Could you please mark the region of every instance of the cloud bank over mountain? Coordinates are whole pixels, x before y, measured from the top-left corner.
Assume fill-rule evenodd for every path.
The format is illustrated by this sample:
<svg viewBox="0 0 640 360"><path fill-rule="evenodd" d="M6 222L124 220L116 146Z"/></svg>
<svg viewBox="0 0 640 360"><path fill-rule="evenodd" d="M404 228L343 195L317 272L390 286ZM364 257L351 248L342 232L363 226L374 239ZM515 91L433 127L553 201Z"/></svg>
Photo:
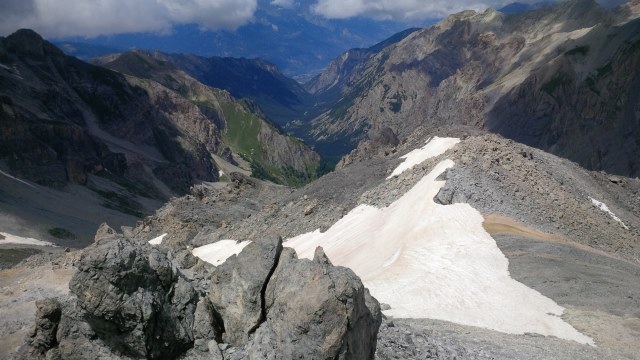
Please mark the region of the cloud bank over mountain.
<svg viewBox="0 0 640 360"><path fill-rule="evenodd" d="M49 38L58 38L78 36L85 37L130 33L146 33L169 34L177 24L196 24L204 30L235 29L253 20L259 6L295 9L301 13L311 13L326 19L345 19L357 17L381 20L391 20L410 23L427 19L436 19L464 10L483 10L490 6L497 9L515 1L513 0L299 0L135 0L106 0L96 1L74 0L3 0L0 15L0 35L7 35L20 28L31 28ZM597 0L608 8L625 0ZM550 0L515 0L519 3L528 4Z"/></svg>
<svg viewBox="0 0 640 360"><path fill-rule="evenodd" d="M359 16L377 19L407 21L439 18L465 10L484 10L489 7L499 9L508 4L516 2L524 4L531 4L550 1L548 0L433 0L429 1L419 0L318 0L312 7L314 12L328 19L344 19ZM596 0L605 7L612 7L624 2L624 0Z"/></svg>
<svg viewBox="0 0 640 360"><path fill-rule="evenodd" d="M251 20L257 7L257 0L182 0L178 1L168 0L104 0L100 1L68 0L4 0L0 14L0 34L6 35L20 28L31 28L48 37L81 36L90 37L100 35L143 32L169 33L174 25L196 23L204 29L234 29Z"/></svg>
<svg viewBox="0 0 640 360"><path fill-rule="evenodd" d="M336 19L342 19L357 16L369 17L379 19L408 20L442 17L446 15L468 9L479 10L489 7L499 7L511 1L504 1L448 0L435 0L427 2L422 0L320 0L312 7L315 12L327 18Z"/></svg>

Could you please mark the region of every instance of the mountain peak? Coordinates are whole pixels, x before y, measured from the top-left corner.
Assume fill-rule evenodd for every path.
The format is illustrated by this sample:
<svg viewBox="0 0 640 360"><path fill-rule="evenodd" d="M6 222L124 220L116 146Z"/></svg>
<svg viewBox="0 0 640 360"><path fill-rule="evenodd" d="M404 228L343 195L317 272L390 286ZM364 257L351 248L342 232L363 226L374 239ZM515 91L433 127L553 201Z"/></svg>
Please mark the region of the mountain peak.
<svg viewBox="0 0 640 360"><path fill-rule="evenodd" d="M18 54L27 55L43 56L47 54L63 55L62 51L61 51L45 40L36 32L30 29L20 29L7 37L6 40L7 48L11 51L13 51Z"/></svg>

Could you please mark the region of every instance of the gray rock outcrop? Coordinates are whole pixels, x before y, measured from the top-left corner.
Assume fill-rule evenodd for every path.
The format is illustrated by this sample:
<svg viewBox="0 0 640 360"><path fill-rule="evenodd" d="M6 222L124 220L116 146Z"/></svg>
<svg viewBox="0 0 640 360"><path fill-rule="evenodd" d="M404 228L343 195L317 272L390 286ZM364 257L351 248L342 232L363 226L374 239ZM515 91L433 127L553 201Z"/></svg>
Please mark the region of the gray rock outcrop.
<svg viewBox="0 0 640 360"><path fill-rule="evenodd" d="M188 281L172 268L172 264L162 252L143 242L136 242L122 237L98 242L85 251L78 265L78 271L70 283L70 290L76 299L60 309L52 299L40 306L37 323L38 327L33 341L27 343L27 348L32 348L48 358L56 354L62 358L80 358L77 349L92 343L95 338L105 344L114 357L120 356L136 358L174 358L193 347L194 335L216 337L214 324L202 325L203 320L212 319L207 314L206 303L203 310L196 311L201 298ZM59 324L60 328L54 337L48 329L54 329ZM23 354L32 354L34 350L26 349Z"/></svg>
<svg viewBox="0 0 640 360"><path fill-rule="evenodd" d="M111 346L119 352L137 357L156 358L177 355L191 347L194 339L193 331L194 315L199 297L189 282L174 272L170 262L163 253L144 243L137 243L124 239L118 239L97 247L91 251L86 252L80 263L78 271L70 283L70 290L78 297L78 304L86 313L85 318L97 335L105 339L109 339Z"/></svg>
<svg viewBox="0 0 640 360"><path fill-rule="evenodd" d="M216 268L195 265L188 261L189 269L181 268L183 254L162 246L154 247L143 241L132 240L111 232L104 225L98 240L84 251L77 265L78 270L70 282L71 296L39 301L35 327L18 353L18 359L258 359L327 359L373 359L381 316L378 302L370 296L357 276L349 269L333 266L319 248L313 261L297 259L294 250L284 249L280 238L253 242L240 253ZM199 278L211 276L208 294Z"/></svg>
<svg viewBox="0 0 640 360"><path fill-rule="evenodd" d="M36 301L37 312L36 313L36 322L34 327L32 333L28 335L26 342L29 346L29 352L26 354L30 357L35 357L42 356L48 350L57 345L56 335L61 317L61 311L60 304L54 299L45 299Z"/></svg>
<svg viewBox="0 0 640 360"><path fill-rule="evenodd" d="M350 269L332 266L321 248L317 249L313 261L297 259L296 252L287 247L282 253L277 267L267 287L265 296L267 317L265 322L258 328L254 339L247 347L247 357L253 359L373 359L377 334L381 321L379 303L371 297L357 276Z"/></svg>
<svg viewBox="0 0 640 360"><path fill-rule="evenodd" d="M225 342L238 346L247 342L251 333L264 321L264 290L278 262L282 249L282 242L279 238L262 242L254 242L249 245L237 256L233 256L215 270L212 275L212 283L209 296L213 304L220 313L225 323L225 333L223 337Z"/></svg>

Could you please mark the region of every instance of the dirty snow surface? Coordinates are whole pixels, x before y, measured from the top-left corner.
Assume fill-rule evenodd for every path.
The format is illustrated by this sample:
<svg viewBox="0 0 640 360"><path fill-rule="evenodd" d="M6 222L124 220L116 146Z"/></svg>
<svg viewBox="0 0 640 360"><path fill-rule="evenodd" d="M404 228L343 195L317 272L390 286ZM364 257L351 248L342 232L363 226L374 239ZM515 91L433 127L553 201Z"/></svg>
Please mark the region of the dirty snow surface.
<svg viewBox="0 0 640 360"><path fill-rule="evenodd" d="M165 233L153 239L148 241L149 244L154 245L158 245L162 244L163 239L167 236L167 233Z"/></svg>
<svg viewBox="0 0 640 360"><path fill-rule="evenodd" d="M621 224L623 228L627 229L628 230L629 229L627 225L623 223L624 222L611 211L610 210L607 205L591 197L589 197L593 205L594 205L604 212L608 214L611 218Z"/></svg>
<svg viewBox="0 0 640 360"><path fill-rule="evenodd" d="M430 158L438 156L442 154L460 142L460 139L456 138L441 138L436 136L429 140L428 140L424 147L416 149L401 157L401 159L405 159L405 161L397 167L387 179L389 179L400 174L405 171L412 168Z"/></svg>
<svg viewBox="0 0 640 360"><path fill-rule="evenodd" d="M52 243L31 238L23 237L18 236L3 232L0 233L4 238L0 240L0 245L8 244L30 245L35 246L56 246Z"/></svg>
<svg viewBox="0 0 640 360"><path fill-rule="evenodd" d="M579 332L559 317L565 310L552 300L512 279L508 271L508 261L497 246L495 240L482 228L483 216L468 204L439 205L432 200L444 183L435 179L454 164L452 160L444 160L402 197L385 209L361 204L323 233L318 230L289 239L284 245L295 249L301 258L312 258L316 247L321 245L333 264L351 268L380 302L389 304L392 308L384 313L399 318L427 318L443 320L516 334L537 333L591 344L592 340ZM439 151L452 144L455 140L434 138L425 148L430 144Z"/></svg>
<svg viewBox="0 0 640 360"><path fill-rule="evenodd" d="M230 256L239 254L247 245L251 243L250 241L238 242L234 240L223 240L196 248L192 250L193 255L215 266L223 264Z"/></svg>

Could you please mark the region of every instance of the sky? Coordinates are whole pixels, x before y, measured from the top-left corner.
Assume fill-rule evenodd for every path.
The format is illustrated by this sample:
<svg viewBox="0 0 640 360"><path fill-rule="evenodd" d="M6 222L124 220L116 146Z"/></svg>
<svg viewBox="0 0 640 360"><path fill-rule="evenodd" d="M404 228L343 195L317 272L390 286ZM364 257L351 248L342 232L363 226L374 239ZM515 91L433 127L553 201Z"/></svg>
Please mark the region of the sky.
<svg viewBox="0 0 640 360"><path fill-rule="evenodd" d="M187 24L197 24L203 30L235 29L253 20L260 1L263 6L294 8L308 10L319 17L329 19L346 19L354 17L362 17L374 19L414 22L418 20L440 18L456 12L468 9L482 10L488 7L499 8L515 0L134 0L0 0L0 35L7 35L20 28L31 28L47 37L57 38L72 36L91 37L127 33L152 33L163 34L170 33L176 25ZM516 0L524 3L536 2L541 0ZM600 0L608 2L617 0Z"/></svg>

